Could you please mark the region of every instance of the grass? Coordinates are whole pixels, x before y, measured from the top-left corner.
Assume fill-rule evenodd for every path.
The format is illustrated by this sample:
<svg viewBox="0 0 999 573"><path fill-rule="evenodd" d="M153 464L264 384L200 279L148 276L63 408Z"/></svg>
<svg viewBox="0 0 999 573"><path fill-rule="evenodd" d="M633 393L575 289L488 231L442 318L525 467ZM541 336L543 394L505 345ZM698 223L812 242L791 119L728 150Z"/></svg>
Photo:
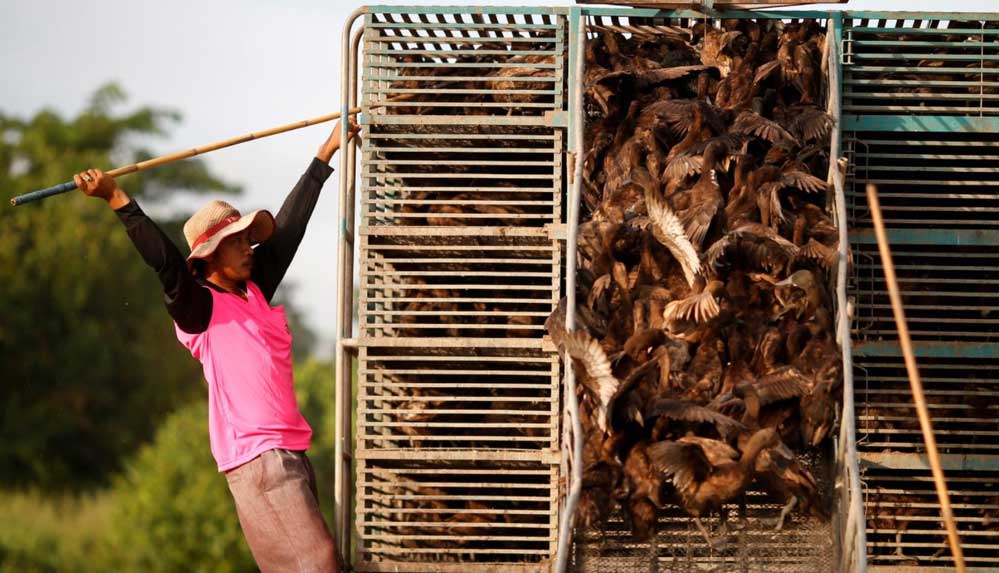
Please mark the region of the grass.
<svg viewBox="0 0 999 573"><path fill-rule="evenodd" d="M94 555L100 551L113 505L112 494L108 492L78 496L47 496L35 491L0 491L0 571L26 573L51 571L60 573L87 570L87 564Z"/></svg>

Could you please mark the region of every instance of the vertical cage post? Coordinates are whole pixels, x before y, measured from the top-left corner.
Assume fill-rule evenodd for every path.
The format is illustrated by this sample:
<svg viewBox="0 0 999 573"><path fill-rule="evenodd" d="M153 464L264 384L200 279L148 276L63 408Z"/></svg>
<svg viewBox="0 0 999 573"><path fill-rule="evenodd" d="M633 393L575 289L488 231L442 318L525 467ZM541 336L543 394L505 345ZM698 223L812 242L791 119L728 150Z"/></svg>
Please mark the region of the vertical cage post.
<svg viewBox="0 0 999 573"><path fill-rule="evenodd" d="M337 348L334 369L334 399L337 413L334 431L334 529L339 535L337 541L340 554L346 562L350 561L350 513L351 485L350 481L351 447L350 443L351 411L351 361L343 350L343 340L351 338L352 322L352 287L353 225L351 203L352 176L353 172L350 162L355 155L348 150L350 146L340 154L339 201L337 235L337 305L334 328ZM343 27L341 41L341 118L341 142L347 142L349 133L348 113L356 88L356 81L351 74L357 70L351 66L352 45L351 29L358 18L365 13L366 8L358 8L347 19Z"/></svg>

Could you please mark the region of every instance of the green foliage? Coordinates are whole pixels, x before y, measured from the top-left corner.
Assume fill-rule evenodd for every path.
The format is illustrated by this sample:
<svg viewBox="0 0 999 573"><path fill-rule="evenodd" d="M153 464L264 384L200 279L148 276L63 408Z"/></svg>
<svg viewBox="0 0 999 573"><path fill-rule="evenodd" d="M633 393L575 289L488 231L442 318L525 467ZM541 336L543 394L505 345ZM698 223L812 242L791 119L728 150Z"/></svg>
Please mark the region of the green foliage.
<svg viewBox="0 0 999 573"><path fill-rule="evenodd" d="M239 529L237 515L224 477L217 472L209 450L206 404L198 402L170 416L157 433L154 443L140 452L123 477L115 486L116 498L109 539L111 560L106 570L146 572L201 571L221 573L252 570L252 558ZM303 413L314 430L313 446L309 453L317 472L321 503L329 519L331 507L332 461L332 369L328 363L309 361L296 368L295 377L296 394Z"/></svg>
<svg viewBox="0 0 999 573"><path fill-rule="evenodd" d="M255 571L252 557L240 531L236 511L224 477L218 473L209 448L206 404L203 399L182 408L165 418L151 443L141 448L110 488L97 495L63 499L31 493L0 492L0 573L75 573L79 571L111 571L126 573ZM311 360L295 366L295 388L300 408L315 432L309 455L316 469L321 504L328 523L332 526L333 392L332 366L328 363Z"/></svg>
<svg viewBox="0 0 999 573"><path fill-rule="evenodd" d="M161 287L154 273L144 265L112 211L102 202L76 192L16 208L0 207L0 353L3 357L4 382L0 391L0 487L36 486L52 492L103 484L125 456L150 437L159 421L171 410L203 394L199 366L176 341L171 323L164 310ZM143 108L123 114L117 111L125 97L121 89L111 84L96 92L89 106L73 119L65 119L48 110L26 119L0 115L0 187L12 195L62 182L87 167L108 168L149 154L147 150L136 148L134 143L166 132L169 125L180 117L173 111ZM239 190L213 176L202 162L190 160L123 179L123 188L147 205L175 190L201 193ZM164 227L176 230L175 222L166 221Z"/></svg>
<svg viewBox="0 0 999 573"><path fill-rule="evenodd" d="M334 429L335 415L333 391L333 367L331 363L310 359L300 364L295 370L295 386L297 399L301 412L313 429L312 446L308 454L316 473L321 508L332 530L333 494Z"/></svg>
<svg viewBox="0 0 999 573"><path fill-rule="evenodd" d="M239 528L236 512L224 478L217 470L209 449L206 402L196 402L169 416L157 432L154 443L142 449L115 486L116 503L107 540L110 548L105 570L144 572L200 571L221 573L253 570L253 561Z"/></svg>
<svg viewBox="0 0 999 573"><path fill-rule="evenodd" d="M41 496L38 492L8 492L0 494L0 573L81 573L94 571L93 562L100 559L104 547L101 536L106 529L114 495L108 492L78 497Z"/></svg>

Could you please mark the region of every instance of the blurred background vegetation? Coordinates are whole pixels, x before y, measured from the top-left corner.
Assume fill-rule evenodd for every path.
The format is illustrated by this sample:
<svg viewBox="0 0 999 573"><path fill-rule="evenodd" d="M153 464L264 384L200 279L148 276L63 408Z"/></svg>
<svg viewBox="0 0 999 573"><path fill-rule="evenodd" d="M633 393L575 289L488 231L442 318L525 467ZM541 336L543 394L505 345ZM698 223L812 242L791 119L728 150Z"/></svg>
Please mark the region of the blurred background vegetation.
<svg viewBox="0 0 999 573"><path fill-rule="evenodd" d="M116 217L104 203L75 193L25 206L0 208L0 348L4 362L0 389L0 572L230 572L255 570L223 476L218 473L208 443L206 391L199 364L176 341L156 276L141 260ZM88 106L76 117L66 118L47 110L28 118L12 117L0 110L0 187L10 196L57 183L86 168L117 166L153 156L147 144L181 120L174 110L129 107L122 89L110 83L93 95ZM315 336L306 329L296 308L288 305L289 323L295 336L296 390L301 408L315 431L310 457L317 470L323 509L330 524L332 469L332 365L310 358ZM202 161L189 160L127 177L121 184L179 245L184 245L180 227L189 214L168 206L178 195L232 198L241 189L211 173ZM288 284L277 295L287 304Z"/></svg>

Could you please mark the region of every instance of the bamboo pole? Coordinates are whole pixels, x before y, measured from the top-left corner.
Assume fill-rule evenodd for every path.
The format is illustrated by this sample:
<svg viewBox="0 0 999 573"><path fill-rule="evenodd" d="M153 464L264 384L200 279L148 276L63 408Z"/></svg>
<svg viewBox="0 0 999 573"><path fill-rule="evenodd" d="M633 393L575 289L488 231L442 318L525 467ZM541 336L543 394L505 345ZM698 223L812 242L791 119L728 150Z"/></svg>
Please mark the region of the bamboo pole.
<svg viewBox="0 0 999 573"><path fill-rule="evenodd" d="M148 169L171 163L235 145L310 126L335 120L340 118L342 114L337 112L240 136L135 163L113 169L106 174L115 178ZM77 188L74 181L69 181L55 186L14 197L10 200L12 206L17 206L67 192ZM360 112L362 108L351 108L347 114L352 115Z"/></svg>
<svg viewBox="0 0 999 573"><path fill-rule="evenodd" d="M866 190L869 208L871 213L888 290L911 388L941 509L941 516L946 526L948 539L957 572L964 573L966 569L964 558L935 438L933 428L916 362L908 329L882 215L876 185L868 184Z"/></svg>
<svg viewBox="0 0 999 573"><path fill-rule="evenodd" d="M178 161L239 144L335 120L342 117L342 112L337 112L240 136L174 153L116 168L106 173L114 178ZM48 188L13 197L10 201L12 206L17 206L74 190L77 186L74 181L69 181ZM366 109L370 110L380 108L387 104L412 99L415 94L402 94L368 106ZM366 108L354 107L347 110L347 115L355 115ZM441 85L454 82L445 82Z"/></svg>

